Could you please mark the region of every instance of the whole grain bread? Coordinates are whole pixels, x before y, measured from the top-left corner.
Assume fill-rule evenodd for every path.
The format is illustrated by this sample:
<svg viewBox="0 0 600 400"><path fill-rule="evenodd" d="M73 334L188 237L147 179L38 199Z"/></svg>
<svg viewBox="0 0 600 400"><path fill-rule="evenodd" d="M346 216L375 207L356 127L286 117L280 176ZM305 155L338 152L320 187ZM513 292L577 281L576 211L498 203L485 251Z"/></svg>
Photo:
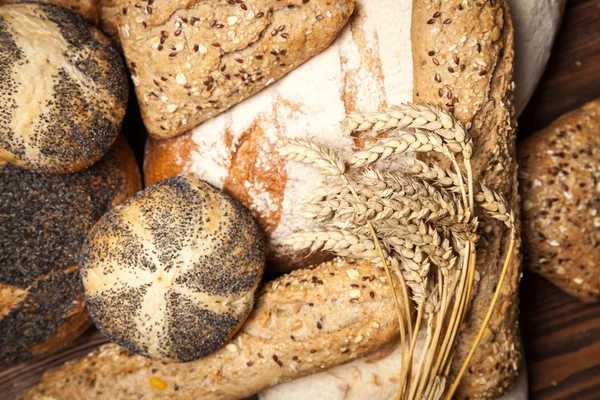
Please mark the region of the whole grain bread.
<svg viewBox="0 0 600 400"><path fill-rule="evenodd" d="M353 12L354 0L246 0L242 1L154 0L140 2L136 0L117 0L118 9L122 10L119 22L119 35L135 87L145 125L151 135L157 137L171 137L176 136L217 115L269 85L327 47L335 38Z"/></svg>
<svg viewBox="0 0 600 400"><path fill-rule="evenodd" d="M101 398L138 399L198 399L207 400L242 399L275 384L313 373L351 360L377 350L397 337L398 323L390 287L382 270L365 261L335 259L311 269L298 270L266 284L258 298L255 308L240 332L222 349L203 359L183 364L155 361L131 354L114 344L106 345L79 361L72 362L44 376L40 384L25 394L22 399L97 399Z"/></svg>
<svg viewBox="0 0 600 400"><path fill-rule="evenodd" d="M445 107L467 127L474 140L475 151L473 158L474 177L505 197L516 213L518 211L517 170L515 142L515 126L513 106L513 82L514 34L507 0L474 2L467 5L461 0L414 0L413 4L412 33L414 76L414 102L429 103ZM519 243L518 239L501 295L489 324L459 388L457 398L493 398L505 393L515 380L521 356L518 323L518 287L520 276ZM477 266L478 278L474 285L472 305L459 338L453 364L454 371L461 365L480 327L496 286L510 240L510 232L500 223L486 222L493 228L478 243Z"/></svg>
<svg viewBox="0 0 600 400"><path fill-rule="evenodd" d="M529 137L519 144L520 188L523 201L523 247L526 267L545 277L558 287L581 300L589 302L600 301L600 190L600 98L563 116L546 128Z"/></svg>

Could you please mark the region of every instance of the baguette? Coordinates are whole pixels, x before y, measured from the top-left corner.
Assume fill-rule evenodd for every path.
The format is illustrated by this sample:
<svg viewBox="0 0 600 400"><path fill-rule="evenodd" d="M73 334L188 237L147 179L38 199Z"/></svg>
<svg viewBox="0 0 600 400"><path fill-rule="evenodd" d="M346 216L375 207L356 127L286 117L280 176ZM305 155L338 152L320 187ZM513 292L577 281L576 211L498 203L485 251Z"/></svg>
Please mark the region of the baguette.
<svg viewBox="0 0 600 400"><path fill-rule="evenodd" d="M418 103L430 103L446 108L467 127L474 140L475 151L473 159L474 178L503 195L517 214L519 201L516 176L517 166L516 160L513 101L513 60L514 56L513 29L507 1L481 1L465 7L463 0L418 0L413 1L412 32L414 79L414 101ZM520 278L520 242L518 237L512 260L495 310L456 395L457 398L493 398L505 393L516 379L521 356L518 323L518 286ZM482 237L478 245L477 270L479 279L474 283L472 305L459 337L453 363L453 371L457 372L475 339L496 287L510 241L510 232L501 223L489 222L492 229ZM518 214L516 231L519 232Z"/></svg>
<svg viewBox="0 0 600 400"><path fill-rule="evenodd" d="M598 214L600 207L600 98L563 116L546 128L529 137L519 144L520 180L520 188L523 199L523 243L526 267L550 280L554 285L583 301L590 302L600 301L600 218Z"/></svg>
<svg viewBox="0 0 600 400"><path fill-rule="evenodd" d="M211 400L244 398L273 385L329 368L375 351L397 337L398 323L390 287L382 270L365 261L344 260L339 258L315 268L295 271L265 285L254 310L239 334L223 348L208 357L189 363L181 364L156 361L132 354L114 344L106 345L79 361L72 362L44 376L40 384L25 394L22 399L94 399L98 398L141 399L173 399L177 398Z"/></svg>

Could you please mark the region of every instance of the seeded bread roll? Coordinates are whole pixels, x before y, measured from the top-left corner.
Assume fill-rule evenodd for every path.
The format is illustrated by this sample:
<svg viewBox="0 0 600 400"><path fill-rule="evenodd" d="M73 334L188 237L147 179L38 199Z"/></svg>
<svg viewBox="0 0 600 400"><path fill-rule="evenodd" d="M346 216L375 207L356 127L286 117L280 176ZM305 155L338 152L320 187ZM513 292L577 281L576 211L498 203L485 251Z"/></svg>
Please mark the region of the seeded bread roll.
<svg viewBox="0 0 600 400"><path fill-rule="evenodd" d="M230 197L206 183L182 177L175 177L151 186L102 217L91 232L81 258L81 272L89 311L97 327L112 341L135 353L159 360L190 361L209 355L226 343L237 331L252 310L254 295L264 270L264 244L256 223L246 209Z"/></svg>
<svg viewBox="0 0 600 400"><path fill-rule="evenodd" d="M521 193L523 200L523 248L527 267L547 278L558 287L583 301L595 302L600 300L600 106L600 98L572 112L565 115L546 128L529 137L519 144L519 158L521 169Z"/></svg>
<svg viewBox="0 0 600 400"><path fill-rule="evenodd" d="M151 136L164 138L176 136L217 115L261 90L327 47L346 23L353 10L353 0L248 0L212 2L193 0L155 0L141 3L137 0L115 0L122 12L118 20L120 38L135 87L145 125Z"/></svg>
<svg viewBox="0 0 600 400"><path fill-rule="evenodd" d="M518 225L519 196L517 186L513 98L513 60L514 56L513 27L507 0L483 1L467 4L462 0L414 0L413 4L412 31L414 78L414 102L438 105L451 111L468 129L473 138L475 151L472 161L475 178L504 196L515 213L517 220L516 233L520 229ZM461 399L493 398L506 393L516 379L521 357L518 323L518 286L520 278L520 241L517 236L514 253L492 318L462 380L456 398ZM503 224L496 221L485 221L492 228L481 239L477 246L477 271L480 278L474 282L472 307L462 328L453 362L454 372L462 364L478 332L495 290L511 238L510 232Z"/></svg>
<svg viewBox="0 0 600 400"><path fill-rule="evenodd" d="M104 32L111 41L114 47L122 51L122 48L118 34L118 27L117 23L119 16L122 12L116 3L117 0L98 0L99 28Z"/></svg>
<svg viewBox="0 0 600 400"><path fill-rule="evenodd" d="M270 386L341 364L374 351L397 337L398 324L394 302L384 271L365 261L337 259L310 269L298 270L266 284L259 295L255 308L241 330L226 347L203 359L185 364L159 362L131 354L116 345L106 345L79 361L69 363L43 377L41 383L25 394L23 399L96 399L105 398L134 399L196 399L209 400L242 399Z"/></svg>
<svg viewBox="0 0 600 400"><path fill-rule="evenodd" d="M132 153L124 139L119 138L110 152L100 161L88 169L77 173L65 175L47 175L34 172L0 161L0 364L5 364L35 356L46 355L63 347L83 332L90 324L89 315L85 309L83 291L78 270L79 254L87 233L106 211L135 193L141 186L139 171Z"/></svg>
<svg viewBox="0 0 600 400"><path fill-rule="evenodd" d="M45 0L44 2L55 4L64 8L69 9L87 19L91 24L98 25L99 20L98 17L98 9L96 4L96 0ZM0 0L0 6L7 4L31 1L32 0Z"/></svg>
<svg viewBox="0 0 600 400"><path fill-rule="evenodd" d="M119 133L127 102L128 84L123 62L106 37L81 17L71 11L55 5L43 3L17 3L0 7L0 53L4 59L0 67L0 158L23 167L53 173L67 173L77 171L94 163L107 152Z"/></svg>

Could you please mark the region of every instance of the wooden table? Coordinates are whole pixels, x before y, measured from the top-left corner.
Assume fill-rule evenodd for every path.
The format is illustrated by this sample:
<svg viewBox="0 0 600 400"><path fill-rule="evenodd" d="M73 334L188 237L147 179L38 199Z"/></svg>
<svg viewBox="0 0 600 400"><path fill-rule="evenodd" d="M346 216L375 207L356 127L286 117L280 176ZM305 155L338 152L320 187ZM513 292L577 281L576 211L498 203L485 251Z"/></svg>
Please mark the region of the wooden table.
<svg viewBox="0 0 600 400"><path fill-rule="evenodd" d="M525 272L521 292L521 323L530 378L531 399L570 399L585 400L600 399L600 305L585 305L569 297L538 276ZM600 95L600 0L568 0L565 18L547 70L537 91L520 121L520 136L524 137L547 125L560 115ZM53 356L40 360L25 362L0 372L0 399L11 399L38 381L43 372L50 368L56 367L69 360L81 357L106 340L95 330L91 329L67 349ZM140 119L130 119L129 125L137 125ZM141 146L136 154L141 158Z"/></svg>

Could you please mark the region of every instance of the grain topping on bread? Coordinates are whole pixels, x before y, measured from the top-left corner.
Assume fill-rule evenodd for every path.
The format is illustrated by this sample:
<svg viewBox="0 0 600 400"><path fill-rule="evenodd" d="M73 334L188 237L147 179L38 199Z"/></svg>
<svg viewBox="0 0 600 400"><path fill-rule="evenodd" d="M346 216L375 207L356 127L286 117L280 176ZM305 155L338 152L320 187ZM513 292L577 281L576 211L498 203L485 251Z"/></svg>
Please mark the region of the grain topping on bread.
<svg viewBox="0 0 600 400"><path fill-rule="evenodd" d="M600 301L600 105L600 100L595 100L574 111L563 116L546 128L529 137L519 144L521 191L523 202L523 234L525 266L544 276L560 288L584 301Z"/></svg>
<svg viewBox="0 0 600 400"><path fill-rule="evenodd" d="M40 384L25 395L24 399L69 399L76 398L95 399L99 398L144 399L164 398L169 399L192 398L207 400L242 399L272 385L316 372L348 361L372 352L397 337L398 323L389 284L382 269L374 267L370 262L337 259L311 269L299 270L267 283L258 297L255 308L240 332L223 348L206 358L183 364L158 362L134 355L115 345L107 345L82 360L73 362L45 375Z"/></svg>
<svg viewBox="0 0 600 400"><path fill-rule="evenodd" d="M135 86L145 124L150 134L156 137L174 137L217 115L269 85L327 47L335 38L353 12L353 0L258 0L232 1L158 0L140 3L136 0L119 0L118 4L122 10L119 34Z"/></svg>

